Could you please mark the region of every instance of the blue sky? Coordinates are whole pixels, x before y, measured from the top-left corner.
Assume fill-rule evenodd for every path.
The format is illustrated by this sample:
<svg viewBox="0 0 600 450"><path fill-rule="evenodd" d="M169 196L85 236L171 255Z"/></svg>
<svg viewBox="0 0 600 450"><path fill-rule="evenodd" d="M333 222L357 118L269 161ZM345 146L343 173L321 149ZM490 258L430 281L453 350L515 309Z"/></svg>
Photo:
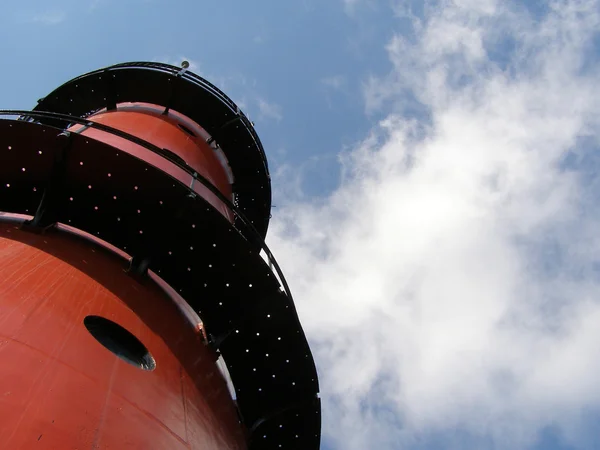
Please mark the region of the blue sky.
<svg viewBox="0 0 600 450"><path fill-rule="evenodd" d="M133 60L160 60L178 64L184 56L197 64L196 70L227 91L254 120L274 167L281 161L304 167L311 172L311 182L301 185L311 195L319 195L334 188L339 180L333 168L339 149L352 145L367 133L375 117L365 117L361 85L370 74L386 70L389 65L384 48L379 44L389 37L394 24L386 8L364 9L371 20L353 19L346 14L342 3L307 0L300 2L265 1L258 3L237 2L215 3L183 1L171 4L151 0L93 1L26 2L21 6L13 5L1 19L3 23L1 48L7 65L14 68L4 75L4 82L14 87L6 92L4 102L10 106L27 106L62 81L83 72L114 63Z"/></svg>
<svg viewBox="0 0 600 450"><path fill-rule="evenodd" d="M5 69L0 74L3 108L28 108L58 84L78 74L110 64L134 60L191 61L192 69L225 90L255 122L271 163L275 207L268 239L288 278L320 372L324 413L323 450L472 449L576 450L600 448L598 433L600 390L596 375L600 369L600 285L597 279L600 220L597 153L600 116L598 51L599 0L564 0L517 2L494 0L333 0L204 2L143 0L13 1L0 17L0 48Z"/></svg>

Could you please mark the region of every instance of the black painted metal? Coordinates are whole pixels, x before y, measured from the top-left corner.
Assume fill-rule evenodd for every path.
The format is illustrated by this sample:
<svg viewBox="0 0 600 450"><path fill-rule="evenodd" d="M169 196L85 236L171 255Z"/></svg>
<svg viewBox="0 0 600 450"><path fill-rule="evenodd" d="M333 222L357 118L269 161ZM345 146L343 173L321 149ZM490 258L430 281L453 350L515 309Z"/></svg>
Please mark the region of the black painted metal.
<svg viewBox="0 0 600 450"><path fill-rule="evenodd" d="M34 230L41 231L57 222L55 215L57 210L56 205L62 194L62 188L65 172L68 152L71 140L69 131L58 134L56 141L57 146L54 152L54 160L51 173L47 182L40 202L32 220L24 224Z"/></svg>
<svg viewBox="0 0 600 450"><path fill-rule="evenodd" d="M2 123L2 133L7 136L0 135L0 170L2 174L0 181L0 197L2 204L2 210L20 214L34 215L39 206L44 192L49 182L55 156L54 149L56 141L57 130L40 127L30 127L26 134L18 122L8 121ZM45 133L50 133L49 138ZM16 133L18 139L14 138Z"/></svg>
<svg viewBox="0 0 600 450"><path fill-rule="evenodd" d="M143 102L161 105L185 115L203 127L216 141L225 154L235 177L234 190L239 207L264 238L266 233L270 216L271 198L270 176L264 150L252 124L235 103L215 86L192 72L166 64L150 62L130 62L101 69L78 77L64 84L39 101L34 111L55 112L74 116L85 117L116 102ZM59 127L63 124L50 118L42 118L42 123Z"/></svg>
<svg viewBox="0 0 600 450"><path fill-rule="evenodd" d="M242 211L226 197L208 180L188 166L178 157L173 157L172 153L140 138L112 127L75 116L49 112L36 112L17 110L0 110L0 116L9 116L20 117L19 121L24 120L28 122L41 123L41 119L58 123L79 124L110 133L132 142L162 156L194 177L233 211L236 221L236 229L254 246L263 250L276 271L285 289L286 294L291 298L291 292L280 268L272 253L255 227Z"/></svg>
<svg viewBox="0 0 600 450"><path fill-rule="evenodd" d="M276 265L283 288L252 244L217 211L199 196L191 196L189 187L141 160L106 144L72 132L59 197L51 203L55 219L99 237L133 256L133 261L143 261L143 268L152 270L178 291L200 315L210 335L218 337L219 349L225 360L235 388L238 405L244 422L252 432L250 449L318 449L320 438L320 406L315 365L282 274ZM55 172L54 157L61 150L60 129L25 121L0 120L0 211L33 214L42 201L41 192Z"/></svg>

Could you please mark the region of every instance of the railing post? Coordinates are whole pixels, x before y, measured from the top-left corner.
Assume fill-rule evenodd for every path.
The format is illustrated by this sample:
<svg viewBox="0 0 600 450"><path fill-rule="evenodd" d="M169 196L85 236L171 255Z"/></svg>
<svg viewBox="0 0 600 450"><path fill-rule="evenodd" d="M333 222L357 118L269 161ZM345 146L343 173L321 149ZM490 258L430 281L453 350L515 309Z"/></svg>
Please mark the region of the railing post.
<svg viewBox="0 0 600 450"><path fill-rule="evenodd" d="M57 209L57 205L63 185L65 176L68 152L71 142L71 136L70 132L64 131L57 136L58 145L55 151L54 162L48 183L45 189L33 219L22 224L22 229L35 232L42 232L56 224Z"/></svg>

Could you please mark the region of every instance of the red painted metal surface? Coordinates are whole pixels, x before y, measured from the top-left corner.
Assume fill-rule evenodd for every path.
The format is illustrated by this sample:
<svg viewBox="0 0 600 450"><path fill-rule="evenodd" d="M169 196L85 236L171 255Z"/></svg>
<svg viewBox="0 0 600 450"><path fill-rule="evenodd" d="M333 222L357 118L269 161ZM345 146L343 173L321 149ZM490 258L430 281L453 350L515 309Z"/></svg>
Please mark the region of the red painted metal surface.
<svg viewBox="0 0 600 450"><path fill-rule="evenodd" d="M13 224L0 223L0 357L2 364L0 375L0 441L5 449L167 449L244 450L246 439L225 382L215 364L215 355L204 345L201 333L172 300L151 279L137 280L124 271L125 261L119 256L92 243L64 232L54 231L41 235L23 231ZM100 344L86 329L82 321L89 315L97 315L114 321L134 334L148 349L156 360L157 368L152 371L144 371L120 359Z"/></svg>
<svg viewBox="0 0 600 450"><path fill-rule="evenodd" d="M90 120L124 131L169 151L181 158L185 163L207 179L225 195L228 199L232 199L231 176L225 157L221 155L220 150L212 148L206 141L209 136L199 125L182 115L174 111L163 114L165 107L142 103L121 103L115 110L99 112L89 117ZM217 197L199 182L193 182L191 175L166 159L130 141L100 130L75 125L70 130L109 144L144 160L168 173L189 186L193 186L194 190L221 212L224 216L233 222L233 213Z"/></svg>

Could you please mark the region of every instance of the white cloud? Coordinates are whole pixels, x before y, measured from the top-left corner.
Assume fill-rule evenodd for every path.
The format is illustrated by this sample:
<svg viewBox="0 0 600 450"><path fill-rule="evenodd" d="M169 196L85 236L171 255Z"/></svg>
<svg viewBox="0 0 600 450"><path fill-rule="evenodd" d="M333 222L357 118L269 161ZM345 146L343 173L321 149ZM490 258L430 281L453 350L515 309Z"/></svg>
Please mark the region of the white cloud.
<svg viewBox="0 0 600 450"><path fill-rule="evenodd" d="M278 105L274 103L271 103L262 98L257 98L257 104L259 112L259 119L266 120L271 119L278 122L283 119L282 108Z"/></svg>
<svg viewBox="0 0 600 450"><path fill-rule="evenodd" d="M48 12L40 13L33 16L30 20L30 22L35 23L46 25L57 25L61 23L65 20L67 16L65 12L59 11L50 11Z"/></svg>
<svg viewBox="0 0 600 450"><path fill-rule="evenodd" d="M90 11L94 10L99 7L104 3L104 0L91 0L89 4L89 9Z"/></svg>
<svg viewBox="0 0 600 450"><path fill-rule="evenodd" d="M356 15L360 9L367 7L372 9L377 7L378 0L342 0L345 12L349 15L352 16Z"/></svg>
<svg viewBox="0 0 600 450"><path fill-rule="evenodd" d="M572 446L587 448L581 438L582 410L600 406L600 387L596 375L600 367L600 284L594 267L600 251L600 211L594 200L600 192L593 166L600 114L597 61L590 60L590 42L600 23L597 0L554 0L543 19L536 19L502 1L444 0L426 7L426 16L414 22L414 36L395 36L387 45L393 72L366 84L366 105L372 111L387 105L393 110L354 151L342 155L343 183L331 196L316 203L296 199L277 206L268 238L290 282L302 321L313 346L320 373L324 413L324 434L342 450L413 448L429 434L459 429L479 443L471 448L520 449L531 445L545 426L557 426ZM403 115L402 103L408 94L427 112L419 120ZM492 59L500 36L509 37L516 45L504 48L506 60ZM568 158L580 163L566 169Z"/></svg>
<svg viewBox="0 0 600 450"><path fill-rule="evenodd" d="M252 39L253 42L258 45L263 44L264 44L267 39L264 35L255 35Z"/></svg>
<svg viewBox="0 0 600 450"><path fill-rule="evenodd" d="M347 10L347 11L351 11L359 4L361 0L343 0L344 5Z"/></svg>
<svg viewBox="0 0 600 450"><path fill-rule="evenodd" d="M343 88L346 83L346 78L342 75L337 74L339 75L334 75L322 78L321 83L325 86L334 90L339 90Z"/></svg>

